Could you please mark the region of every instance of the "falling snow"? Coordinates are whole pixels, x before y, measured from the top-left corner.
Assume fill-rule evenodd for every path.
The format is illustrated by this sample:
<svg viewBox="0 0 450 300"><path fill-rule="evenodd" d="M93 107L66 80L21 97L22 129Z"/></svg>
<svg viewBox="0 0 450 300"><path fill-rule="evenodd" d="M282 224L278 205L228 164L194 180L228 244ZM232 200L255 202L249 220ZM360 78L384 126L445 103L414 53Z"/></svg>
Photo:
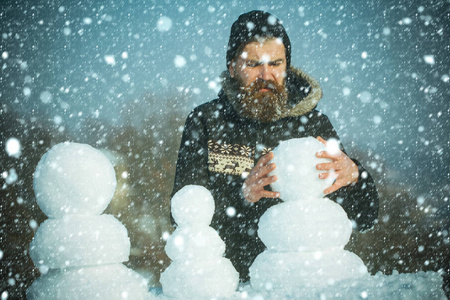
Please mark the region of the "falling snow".
<svg viewBox="0 0 450 300"><path fill-rule="evenodd" d="M448 30L448 0L363 1L358 3L346 0L303 3L289 0L271 1L209 1L192 4L179 0L170 1L80 2L72 3L48 2L44 6L32 1L9 1L1 7L0 112L2 156L0 175L2 219L0 226L0 259L2 263L1 300L23 298L22 292L38 274L28 263L27 252L33 233L44 219L36 204L31 182L38 158L56 143L68 140L91 144L114 159L120 185L109 209L123 222L134 237L132 263L145 262L139 265L154 287L160 272L170 264L163 254L164 243L172 231L168 214L176 157L185 119L194 107L216 98L221 89L221 74L227 67L225 58L231 24L241 13L253 9L265 9L281 18L291 41L291 63L317 79L324 94L316 109L328 116L349 155L358 159L374 177L383 202L377 226L370 232L355 236L354 248L367 264L371 273L381 272L387 276L397 270L403 273L444 270L446 261L442 255L450 245L450 223L449 110L450 88ZM221 207L229 218L240 219L233 206ZM305 123L291 130L308 131L307 117ZM359 297L370 299L370 294L361 290ZM256 24L247 23L249 30ZM252 295L254 300L263 295ZM14 253L8 245L14 245Z"/></svg>
<svg viewBox="0 0 450 300"><path fill-rule="evenodd" d="M172 27L172 22L171 18L170 18L166 16L162 16L157 22L156 27L157 25L157 30L161 32L165 32L169 31Z"/></svg>

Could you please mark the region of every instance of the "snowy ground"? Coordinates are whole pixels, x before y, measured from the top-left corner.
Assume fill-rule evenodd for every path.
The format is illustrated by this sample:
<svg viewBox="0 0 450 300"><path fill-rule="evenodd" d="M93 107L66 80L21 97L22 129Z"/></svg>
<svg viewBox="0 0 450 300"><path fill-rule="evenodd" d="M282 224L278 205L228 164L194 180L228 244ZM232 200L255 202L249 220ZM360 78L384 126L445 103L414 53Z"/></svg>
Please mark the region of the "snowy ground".
<svg viewBox="0 0 450 300"><path fill-rule="evenodd" d="M282 292L254 292L249 285L242 285L233 297L227 300L247 299L252 300L265 300L300 299L304 300L313 299L323 300L328 299L343 299L348 300L359 299L387 299L391 300L404 299L436 299L443 300L447 299L442 289L442 278L437 272L417 272L419 273L386 275L378 274L362 279L356 279L345 281L320 289L308 288L300 289L294 294L288 295ZM156 288L151 290L152 295L157 299L174 299L166 297L162 294L161 289Z"/></svg>

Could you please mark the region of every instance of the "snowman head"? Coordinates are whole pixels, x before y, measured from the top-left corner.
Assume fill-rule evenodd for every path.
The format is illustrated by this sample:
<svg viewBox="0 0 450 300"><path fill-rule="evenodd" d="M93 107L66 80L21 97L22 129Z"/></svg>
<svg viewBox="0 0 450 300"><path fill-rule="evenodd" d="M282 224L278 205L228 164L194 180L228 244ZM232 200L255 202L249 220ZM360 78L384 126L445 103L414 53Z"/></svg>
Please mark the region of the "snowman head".
<svg viewBox="0 0 450 300"><path fill-rule="evenodd" d="M62 143L56 145L43 155L36 168L33 184L37 202L42 211L50 218L60 218L68 214L89 215L98 215L102 213L108 205L113 197L116 186L116 180L114 168L108 158L100 151L86 144L72 143Z"/></svg>
<svg viewBox="0 0 450 300"><path fill-rule="evenodd" d="M283 141L273 150L274 156L272 162L276 164L276 169L269 175L277 175L277 180L271 186L273 190L280 193L280 198L286 201L292 201L315 198L320 198L325 197L324 190L333 184L335 176L330 176L326 179L320 179L319 174L324 172L316 169L316 164L330 162L330 160L316 157L317 152L326 150L325 145L313 137L305 137L307 138L292 139Z"/></svg>

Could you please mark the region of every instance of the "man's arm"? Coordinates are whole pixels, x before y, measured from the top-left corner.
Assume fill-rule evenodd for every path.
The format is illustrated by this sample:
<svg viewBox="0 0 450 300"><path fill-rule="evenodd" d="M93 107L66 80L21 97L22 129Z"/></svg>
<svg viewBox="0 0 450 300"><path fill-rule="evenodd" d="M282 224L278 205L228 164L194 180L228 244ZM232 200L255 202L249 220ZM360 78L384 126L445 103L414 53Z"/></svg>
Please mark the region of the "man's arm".
<svg viewBox="0 0 450 300"><path fill-rule="evenodd" d="M346 176L342 178L341 187L335 191L325 196L340 204L347 213L348 217L354 222L357 230L361 231L369 229L374 225L378 215L379 201L379 197L373 178L357 160L350 158L351 162L355 164L358 169L358 177L353 181L354 177L352 174L354 173L353 168L350 168ZM321 122L321 130L317 132L317 136L321 136L325 139L328 140L332 138L338 141L340 140L329 119L323 115ZM348 157L342 144L339 144L340 151L344 154L347 159ZM344 184L349 181L353 182L348 185Z"/></svg>
<svg viewBox="0 0 450 300"><path fill-rule="evenodd" d="M208 178L208 162L207 139L205 135L205 129L201 119L201 113L195 109L194 111L190 113L186 120L178 154L173 190L171 195L171 199L174 194L186 185L201 185L210 190ZM176 225L171 215L171 221L173 225Z"/></svg>

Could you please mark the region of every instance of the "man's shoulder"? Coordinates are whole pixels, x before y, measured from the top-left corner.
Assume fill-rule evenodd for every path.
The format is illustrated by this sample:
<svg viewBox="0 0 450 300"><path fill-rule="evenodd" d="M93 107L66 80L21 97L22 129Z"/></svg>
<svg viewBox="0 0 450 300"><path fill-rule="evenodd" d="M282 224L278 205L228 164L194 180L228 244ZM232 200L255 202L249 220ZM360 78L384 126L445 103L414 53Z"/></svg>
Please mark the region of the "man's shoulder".
<svg viewBox="0 0 450 300"><path fill-rule="evenodd" d="M204 103L197 106L194 110L198 110L199 111L211 109L211 108L216 109L217 105L222 102L220 98L216 98L216 99L208 101Z"/></svg>
<svg viewBox="0 0 450 300"><path fill-rule="evenodd" d="M191 111L190 116L192 116L209 115L213 113L216 114L224 109L226 105L226 103L223 99L219 98L216 98L216 99L206 102L197 106Z"/></svg>
<svg viewBox="0 0 450 300"><path fill-rule="evenodd" d="M328 118L322 111L315 109L312 110L301 117L305 117L309 119L328 119Z"/></svg>

